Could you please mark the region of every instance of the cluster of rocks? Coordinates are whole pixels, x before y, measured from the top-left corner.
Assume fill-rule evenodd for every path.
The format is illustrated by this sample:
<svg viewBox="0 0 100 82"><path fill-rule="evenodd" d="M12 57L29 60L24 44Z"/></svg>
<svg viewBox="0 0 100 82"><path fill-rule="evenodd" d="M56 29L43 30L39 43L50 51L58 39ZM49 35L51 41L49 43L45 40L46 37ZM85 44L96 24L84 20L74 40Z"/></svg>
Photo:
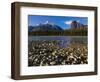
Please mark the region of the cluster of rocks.
<svg viewBox="0 0 100 82"><path fill-rule="evenodd" d="M28 66L45 66L60 65L65 65L80 64L86 64L88 63L87 59L88 61L88 50L86 44L70 44L70 45L63 48L59 48L61 47L59 45L61 41L32 41L30 45L29 44L28 57Z"/></svg>

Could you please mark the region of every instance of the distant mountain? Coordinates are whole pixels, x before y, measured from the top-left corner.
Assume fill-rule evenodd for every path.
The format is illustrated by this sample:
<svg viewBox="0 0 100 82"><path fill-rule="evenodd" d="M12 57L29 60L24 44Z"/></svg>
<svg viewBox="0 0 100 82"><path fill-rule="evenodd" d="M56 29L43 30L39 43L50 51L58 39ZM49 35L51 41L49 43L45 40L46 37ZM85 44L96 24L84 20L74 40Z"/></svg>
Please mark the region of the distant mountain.
<svg viewBox="0 0 100 82"><path fill-rule="evenodd" d="M60 31L69 30L67 29L63 29L59 26L55 24L51 23L46 22L48 23L39 24L35 26L29 26L28 29L29 32L42 31ZM72 21L72 23L70 25L70 29L87 29L88 27L88 25L85 25L80 23L76 21Z"/></svg>
<svg viewBox="0 0 100 82"><path fill-rule="evenodd" d="M87 29L88 26L80 23L76 21L72 21L71 25L71 29Z"/></svg>
<svg viewBox="0 0 100 82"><path fill-rule="evenodd" d="M63 30L60 26L50 23L46 23L48 24L40 24L36 26L29 26L29 30L30 32L35 31L62 31Z"/></svg>
<svg viewBox="0 0 100 82"><path fill-rule="evenodd" d="M29 32L32 32L32 30L34 27L33 26L29 26L28 29Z"/></svg>

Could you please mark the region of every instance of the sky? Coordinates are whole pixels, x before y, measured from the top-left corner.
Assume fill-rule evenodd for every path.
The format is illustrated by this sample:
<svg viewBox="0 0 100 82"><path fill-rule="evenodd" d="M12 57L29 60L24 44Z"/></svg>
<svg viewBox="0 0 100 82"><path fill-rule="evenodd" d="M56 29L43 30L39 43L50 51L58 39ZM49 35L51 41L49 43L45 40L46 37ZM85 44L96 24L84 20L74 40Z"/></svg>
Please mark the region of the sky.
<svg viewBox="0 0 100 82"><path fill-rule="evenodd" d="M64 16L48 16L34 15L29 15L28 18L28 26L35 26L39 24L41 24L50 23L55 24L59 26L63 29L69 29L70 27L71 22L74 21L80 22L82 24L87 25L88 23L88 18L86 17L78 17Z"/></svg>

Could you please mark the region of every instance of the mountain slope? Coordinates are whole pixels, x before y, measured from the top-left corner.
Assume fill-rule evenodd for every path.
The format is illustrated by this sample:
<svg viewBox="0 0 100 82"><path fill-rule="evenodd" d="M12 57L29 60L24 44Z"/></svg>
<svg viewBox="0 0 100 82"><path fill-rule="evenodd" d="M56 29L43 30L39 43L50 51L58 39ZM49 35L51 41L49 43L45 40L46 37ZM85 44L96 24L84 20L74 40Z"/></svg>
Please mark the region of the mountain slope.
<svg viewBox="0 0 100 82"><path fill-rule="evenodd" d="M53 24L48 23L46 24L40 24L36 26L29 26L29 31L32 31L30 32L35 31L62 31L63 30L60 26Z"/></svg>

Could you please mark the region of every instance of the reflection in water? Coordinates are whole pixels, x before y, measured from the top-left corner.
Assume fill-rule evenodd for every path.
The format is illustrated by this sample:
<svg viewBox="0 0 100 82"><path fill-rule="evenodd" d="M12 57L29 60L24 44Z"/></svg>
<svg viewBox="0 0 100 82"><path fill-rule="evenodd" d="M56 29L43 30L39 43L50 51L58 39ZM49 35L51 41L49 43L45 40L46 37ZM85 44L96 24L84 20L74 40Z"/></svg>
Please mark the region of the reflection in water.
<svg viewBox="0 0 100 82"><path fill-rule="evenodd" d="M77 43L75 44L79 43L77 44L87 44L87 36L29 36L28 41L29 45L32 41L53 41L51 40L56 41L60 41L59 46L61 47L65 47L71 44Z"/></svg>

